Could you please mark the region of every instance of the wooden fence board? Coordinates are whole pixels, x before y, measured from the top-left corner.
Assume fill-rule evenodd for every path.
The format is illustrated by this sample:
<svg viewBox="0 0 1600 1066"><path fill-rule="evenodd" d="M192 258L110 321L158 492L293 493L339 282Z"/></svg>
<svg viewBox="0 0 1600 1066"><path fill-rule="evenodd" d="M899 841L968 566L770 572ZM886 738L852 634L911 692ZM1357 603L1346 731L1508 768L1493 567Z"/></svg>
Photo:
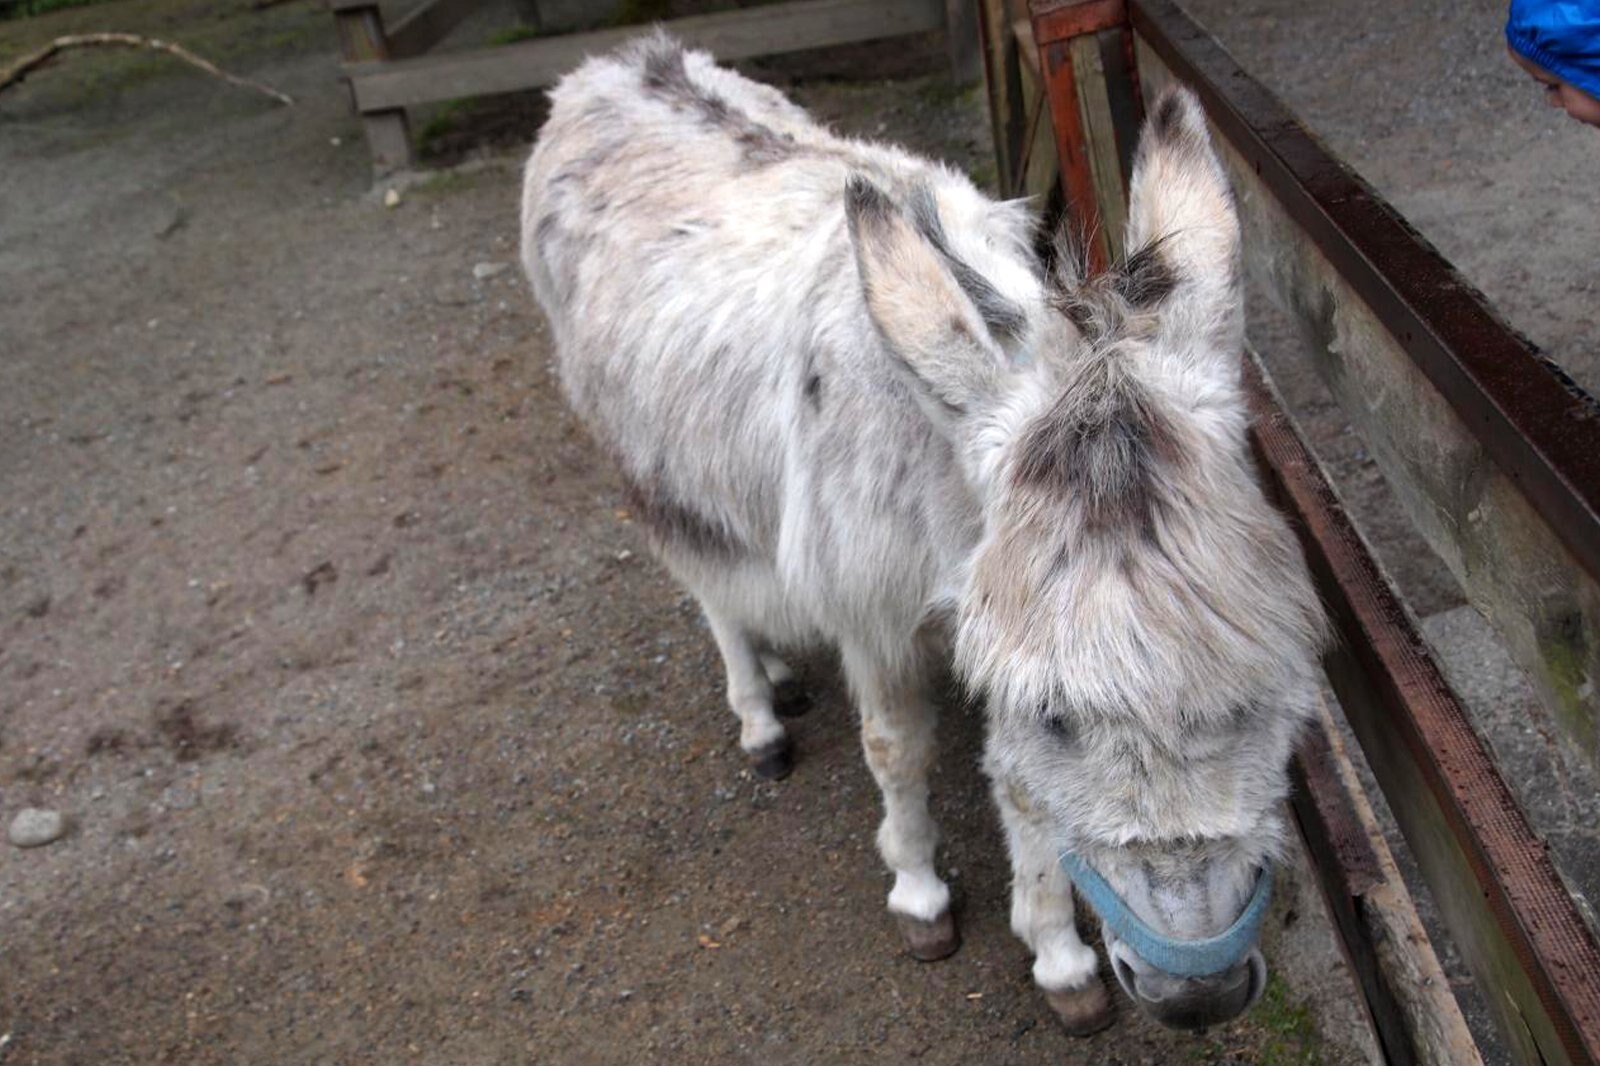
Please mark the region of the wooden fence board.
<svg viewBox="0 0 1600 1066"><path fill-rule="evenodd" d="M432 55L383 63L346 66L360 111L381 110L450 99L523 90L548 85L581 63L585 57L607 51L642 33L642 27L626 28L541 38L474 52ZM793 2L672 20L670 30L687 44L706 49L723 61L938 30L945 26L946 13L943 0L799 0Z"/></svg>
<svg viewBox="0 0 1600 1066"><path fill-rule="evenodd" d="M1352 970L1363 991L1387 1066L1482 1066L1481 1056L1446 978L1327 707L1319 705L1319 716L1311 724L1293 765L1293 805L1325 899Z"/></svg>
<svg viewBox="0 0 1600 1066"><path fill-rule="evenodd" d="M483 0L426 0L397 21L388 33L390 53L394 59L402 59L421 55L440 41L464 18L482 5Z"/></svg>

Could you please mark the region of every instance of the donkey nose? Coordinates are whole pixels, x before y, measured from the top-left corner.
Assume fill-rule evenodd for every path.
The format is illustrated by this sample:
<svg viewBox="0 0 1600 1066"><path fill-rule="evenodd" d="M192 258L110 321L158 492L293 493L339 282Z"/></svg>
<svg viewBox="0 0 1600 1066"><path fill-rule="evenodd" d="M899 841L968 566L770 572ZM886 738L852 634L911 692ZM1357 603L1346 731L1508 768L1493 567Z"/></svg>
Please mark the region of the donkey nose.
<svg viewBox="0 0 1600 1066"><path fill-rule="evenodd" d="M1202 977L1180 977L1143 967L1134 968L1121 958L1114 959L1114 966L1118 980L1143 1011L1167 1027L1182 1030L1196 1030L1228 1021L1242 1013L1257 1001L1264 990L1267 974L1265 962L1258 949L1252 949L1245 959L1219 974Z"/></svg>

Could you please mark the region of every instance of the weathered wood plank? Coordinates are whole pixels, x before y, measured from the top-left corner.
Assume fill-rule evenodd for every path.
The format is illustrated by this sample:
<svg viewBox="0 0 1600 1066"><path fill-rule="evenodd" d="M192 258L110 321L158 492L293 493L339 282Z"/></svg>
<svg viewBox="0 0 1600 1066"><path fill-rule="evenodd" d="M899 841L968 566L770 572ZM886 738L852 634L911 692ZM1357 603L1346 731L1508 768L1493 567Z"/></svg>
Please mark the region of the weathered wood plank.
<svg viewBox="0 0 1600 1066"><path fill-rule="evenodd" d="M982 35L984 69L997 168L996 178L999 191L1004 196L1016 196L1019 189L1018 178L1026 131L1026 120L1020 82L1018 45L1012 31L1005 0L980 0L980 27Z"/></svg>
<svg viewBox="0 0 1600 1066"><path fill-rule="evenodd" d="M1319 705L1319 717L1311 725L1293 764L1293 806L1309 853L1319 873L1321 890L1365 999L1388 1066L1482 1066L1482 1060L1355 771L1327 708Z"/></svg>
<svg viewBox="0 0 1600 1066"><path fill-rule="evenodd" d="M1412 522L1449 567L1471 602L1494 625L1565 733L1592 762L1600 763L1600 579L1575 549L1570 533L1582 522L1558 515L1547 497L1531 494L1538 469L1553 477L1600 458L1600 406L1555 382L1551 372L1519 349L1512 352L1526 364L1516 388L1555 392L1542 417L1567 448L1586 440L1595 455L1542 468L1531 459L1517 466L1507 455L1506 428L1462 417L1462 398L1449 399L1415 354L1421 333L1450 328L1428 304L1404 312L1423 315L1422 324L1397 335L1387 323L1402 313L1392 308L1386 318L1324 248L1335 239L1311 240L1306 227L1314 222L1323 231L1336 224L1326 215L1290 214L1283 186L1309 167L1318 188L1353 188L1387 230L1404 227L1389 207L1332 159L1310 160L1311 142L1288 128L1286 118L1234 144L1227 135L1244 125L1240 114L1229 115L1217 140L1235 188L1245 232L1245 269L1287 310L1304 334L1318 370L1367 445ZM1408 257L1440 277L1434 283L1457 298L1472 291L1411 233ZM1366 290L1384 292L1386 271L1400 270L1392 260L1375 260L1364 268ZM1249 83L1254 115L1282 112L1260 87ZM1142 43L1138 63L1143 75L1161 60ZM1470 300L1460 314L1489 318L1482 306ZM1293 153L1294 170L1275 156L1277 145ZM1583 509L1581 494L1567 498L1575 514ZM1300 186L1302 197L1315 202L1315 192Z"/></svg>
<svg viewBox="0 0 1600 1066"><path fill-rule="evenodd" d="M1097 32L1107 94L1107 100L1110 108L1124 195L1132 177L1133 163L1143 117L1143 103L1133 49L1133 36L1129 27L1125 25Z"/></svg>
<svg viewBox="0 0 1600 1066"><path fill-rule="evenodd" d="M945 0L946 17L945 21L947 54L950 63L952 79L956 84L965 86L977 83L983 77L983 66L976 0Z"/></svg>
<svg viewBox="0 0 1600 1066"><path fill-rule="evenodd" d="M425 0L395 23L388 33L391 55L395 60L421 55L440 41L464 18L482 5L483 0Z"/></svg>
<svg viewBox="0 0 1600 1066"><path fill-rule="evenodd" d="M1068 43L1089 171L1091 176L1101 235L1109 261L1120 260L1124 253L1124 237L1127 209L1118 145L1098 33L1091 33L1072 38Z"/></svg>
<svg viewBox="0 0 1600 1066"><path fill-rule="evenodd" d="M1324 661L1328 676L1457 948L1478 982L1514 1060L1532 1066L1600 1063L1600 948L1551 861L1542 839L1532 831L1493 760L1306 445L1273 397L1257 364L1246 363L1244 377L1254 416L1252 442L1268 476L1268 489L1292 516L1315 581L1336 628L1335 645ZM1141 59L1147 83L1157 71Z"/></svg>
<svg viewBox="0 0 1600 1066"><path fill-rule="evenodd" d="M1039 89L1042 83L1042 75L1039 52L1031 22L1025 18L1012 22L1012 32L1018 46L1020 58L1026 66L1034 80L1034 88Z"/></svg>
<svg viewBox="0 0 1600 1066"><path fill-rule="evenodd" d="M347 67L359 110L371 111L471 96L520 91L549 85L589 56L610 50L643 32L638 26L536 39L496 48ZM935 30L945 26L944 0L800 0L793 2L673 20L666 26L685 43L705 49L725 61Z"/></svg>
<svg viewBox="0 0 1600 1066"><path fill-rule="evenodd" d="M1025 19L1012 24L1019 56L1026 58L1020 65L1021 93L1025 108L1024 141L1016 179L1019 183L1011 195L1031 197L1043 208L1060 195L1059 162L1056 155L1055 138L1039 67L1039 55L1029 21Z"/></svg>
<svg viewBox="0 0 1600 1066"><path fill-rule="evenodd" d="M361 113L365 136L373 159L374 176L381 177L410 167L415 159L407 114L404 109L397 108L383 111Z"/></svg>
<svg viewBox="0 0 1600 1066"><path fill-rule="evenodd" d="M1081 234L1087 265L1095 273L1105 270L1111 259L1110 245L1100 219L1096 188L1090 161L1091 151L1084 128L1076 75L1073 66L1073 37L1040 44L1039 50L1043 81L1066 215Z"/></svg>
<svg viewBox="0 0 1600 1066"><path fill-rule="evenodd" d="M340 46L341 57L347 64L386 61L391 54L380 10L374 0L357 0L335 9L336 29Z"/></svg>
<svg viewBox="0 0 1600 1066"><path fill-rule="evenodd" d="M342 58L348 63L376 63L386 61L393 53L380 10L373 0L335 0L333 7ZM404 108L389 108L383 110L366 112L362 116L365 135L372 155L375 175L382 176L409 166L413 159L408 119Z"/></svg>

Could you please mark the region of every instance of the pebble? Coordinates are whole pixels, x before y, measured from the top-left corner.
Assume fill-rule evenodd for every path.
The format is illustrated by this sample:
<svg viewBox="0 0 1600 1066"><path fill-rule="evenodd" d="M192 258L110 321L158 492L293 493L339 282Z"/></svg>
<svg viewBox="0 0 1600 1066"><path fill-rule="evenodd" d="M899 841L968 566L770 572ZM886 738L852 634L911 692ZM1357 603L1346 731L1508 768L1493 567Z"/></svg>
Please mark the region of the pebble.
<svg viewBox="0 0 1600 1066"><path fill-rule="evenodd" d="M12 821L9 828L10 843L20 848L31 848L49 844L64 836L66 825L64 817L58 811L28 808L19 812Z"/></svg>
<svg viewBox="0 0 1600 1066"><path fill-rule="evenodd" d="M473 268L473 277L479 281L489 280L504 272L509 268L508 264L501 262L486 262L478 262Z"/></svg>

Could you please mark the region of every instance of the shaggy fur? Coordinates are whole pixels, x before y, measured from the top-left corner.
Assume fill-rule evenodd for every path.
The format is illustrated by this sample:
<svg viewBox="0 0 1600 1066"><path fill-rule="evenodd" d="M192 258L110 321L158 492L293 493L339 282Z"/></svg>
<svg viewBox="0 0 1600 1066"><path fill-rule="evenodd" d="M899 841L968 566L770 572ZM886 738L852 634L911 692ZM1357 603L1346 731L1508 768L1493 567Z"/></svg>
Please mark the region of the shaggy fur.
<svg viewBox="0 0 1600 1066"><path fill-rule="evenodd" d="M928 678L950 633L960 676L987 701L986 760L1014 862L1013 928L1036 952L1035 979L1047 989L1079 988L1094 978L1095 955L1079 941L1057 853L1073 847L1099 867L1145 921L1176 936L1210 935L1229 924L1279 843L1289 746L1312 701L1322 616L1293 539L1252 478L1237 365L1242 339L1236 214L1195 100L1179 91L1158 103L1138 154L1124 267L1089 280L1069 252L1048 276L1031 251L1033 222L1021 205L988 201L960 174L892 148L834 137L773 90L738 77L659 33L583 66L552 91L552 114L527 167L522 216L524 266L554 329L569 402L618 460L663 562L699 597L728 667L728 693L746 750L760 755L786 743L772 709L772 684L787 675L773 648L821 640L838 646L860 708L864 753L886 800L879 848L895 876L890 909L928 920L948 909L949 891L933 869L937 832L927 812L927 773L935 751Z"/></svg>

